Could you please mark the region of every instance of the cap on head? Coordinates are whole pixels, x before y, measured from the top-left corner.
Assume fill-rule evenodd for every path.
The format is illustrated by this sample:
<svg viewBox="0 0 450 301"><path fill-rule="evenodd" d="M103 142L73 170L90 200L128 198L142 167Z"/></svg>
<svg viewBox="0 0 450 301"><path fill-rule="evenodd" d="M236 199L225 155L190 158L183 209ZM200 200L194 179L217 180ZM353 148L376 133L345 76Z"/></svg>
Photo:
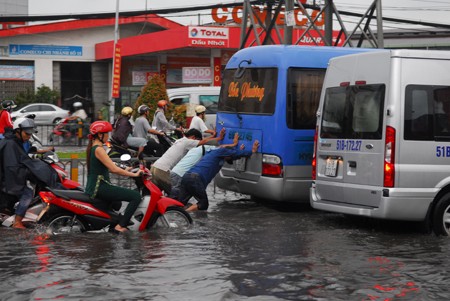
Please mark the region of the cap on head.
<svg viewBox="0 0 450 301"><path fill-rule="evenodd" d="M168 101L166 100L159 100L157 104L157 106L161 108L165 107L168 103Z"/></svg>
<svg viewBox="0 0 450 301"><path fill-rule="evenodd" d="M205 106L201 105L197 105L199 106L196 106L195 111L197 114L200 114L205 112L206 110Z"/></svg>
<svg viewBox="0 0 450 301"><path fill-rule="evenodd" d="M13 123L13 129L17 131L19 131L20 130L25 132L30 135L34 133L37 133L37 131L35 127L35 123L33 119L23 117L21 118L17 118Z"/></svg>
<svg viewBox="0 0 450 301"><path fill-rule="evenodd" d="M83 106L81 102L74 102L73 105L74 108L82 107Z"/></svg>
<svg viewBox="0 0 450 301"><path fill-rule="evenodd" d="M121 113L123 116L127 116L132 114L133 113L133 109L131 107L127 106L125 107L121 110Z"/></svg>

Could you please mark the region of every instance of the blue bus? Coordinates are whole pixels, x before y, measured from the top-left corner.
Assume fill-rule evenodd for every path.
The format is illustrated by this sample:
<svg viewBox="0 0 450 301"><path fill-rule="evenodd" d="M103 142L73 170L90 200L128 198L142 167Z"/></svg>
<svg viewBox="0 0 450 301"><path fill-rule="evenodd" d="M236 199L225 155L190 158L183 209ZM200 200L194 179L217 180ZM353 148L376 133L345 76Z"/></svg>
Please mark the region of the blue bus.
<svg viewBox="0 0 450 301"><path fill-rule="evenodd" d="M236 161L231 164L226 163L216 177L215 182L218 187L264 199L291 202L309 202L309 190L312 182L311 167L316 120L316 112L329 58L366 51L367 49L350 48L271 45L251 47L239 51L231 57L224 71L217 113L216 126L218 131L225 126L227 133L223 143L230 143L235 133L239 133L240 144L244 143L247 149L251 149L252 142L256 139L260 141L259 153Z"/></svg>

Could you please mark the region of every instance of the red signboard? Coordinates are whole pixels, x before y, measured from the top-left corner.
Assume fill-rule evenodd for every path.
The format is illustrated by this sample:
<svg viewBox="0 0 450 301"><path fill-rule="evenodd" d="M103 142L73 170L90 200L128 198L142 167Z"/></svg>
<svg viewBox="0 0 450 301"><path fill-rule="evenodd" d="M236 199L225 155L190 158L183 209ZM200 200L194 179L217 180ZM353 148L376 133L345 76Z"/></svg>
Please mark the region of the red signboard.
<svg viewBox="0 0 450 301"><path fill-rule="evenodd" d="M121 46L120 44L116 44L115 46L113 62L113 68L112 89L112 98L119 98L120 94L120 84L121 64Z"/></svg>
<svg viewBox="0 0 450 301"><path fill-rule="evenodd" d="M213 85L216 86L221 86L221 58L219 57L214 57L213 61L214 65L213 77Z"/></svg>

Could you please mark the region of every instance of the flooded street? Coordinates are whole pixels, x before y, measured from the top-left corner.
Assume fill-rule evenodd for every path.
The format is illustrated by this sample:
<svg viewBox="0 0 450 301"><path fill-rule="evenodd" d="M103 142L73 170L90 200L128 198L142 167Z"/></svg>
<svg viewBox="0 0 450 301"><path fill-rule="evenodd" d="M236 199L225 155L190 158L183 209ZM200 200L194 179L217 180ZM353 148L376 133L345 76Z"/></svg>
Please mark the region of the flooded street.
<svg viewBox="0 0 450 301"><path fill-rule="evenodd" d="M80 235L47 236L43 230L20 231L1 227L0 274L0 300L259 300L450 300L449 281L449 269L450 239L422 234L414 225L401 223L386 223L350 218L341 215L315 211L306 207L280 206L257 203L234 193L214 192L210 185L209 192L211 205L208 213L194 213L194 227L179 233L161 232L134 233L123 235L85 233Z"/></svg>

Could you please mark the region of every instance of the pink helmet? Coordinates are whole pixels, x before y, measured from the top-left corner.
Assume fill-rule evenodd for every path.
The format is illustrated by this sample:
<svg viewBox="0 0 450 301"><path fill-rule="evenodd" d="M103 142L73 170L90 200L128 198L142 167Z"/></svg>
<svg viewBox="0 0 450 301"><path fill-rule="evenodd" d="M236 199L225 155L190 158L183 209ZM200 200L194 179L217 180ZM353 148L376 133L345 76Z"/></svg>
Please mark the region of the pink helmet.
<svg viewBox="0 0 450 301"><path fill-rule="evenodd" d="M112 131L113 129L112 125L109 122L105 121L94 121L90 126L89 130L91 135L95 135L99 133L107 133Z"/></svg>

